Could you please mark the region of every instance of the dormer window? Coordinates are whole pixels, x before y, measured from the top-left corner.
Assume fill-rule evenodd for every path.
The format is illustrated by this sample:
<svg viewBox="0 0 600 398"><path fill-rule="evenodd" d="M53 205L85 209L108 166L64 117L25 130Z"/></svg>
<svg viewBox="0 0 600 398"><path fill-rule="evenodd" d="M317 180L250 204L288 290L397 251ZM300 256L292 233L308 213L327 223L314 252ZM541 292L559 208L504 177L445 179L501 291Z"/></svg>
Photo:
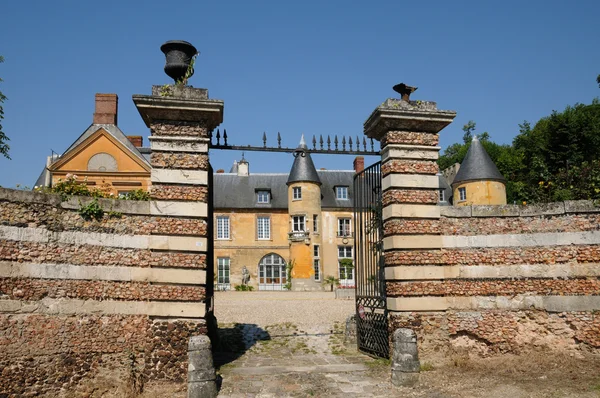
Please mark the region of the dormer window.
<svg viewBox="0 0 600 398"><path fill-rule="evenodd" d="M270 192L267 190L258 190L257 193L257 203L262 204L269 204L271 199L270 196Z"/></svg>
<svg viewBox="0 0 600 398"><path fill-rule="evenodd" d="M348 187L346 186L337 186L336 189L336 199L339 200L348 200Z"/></svg>

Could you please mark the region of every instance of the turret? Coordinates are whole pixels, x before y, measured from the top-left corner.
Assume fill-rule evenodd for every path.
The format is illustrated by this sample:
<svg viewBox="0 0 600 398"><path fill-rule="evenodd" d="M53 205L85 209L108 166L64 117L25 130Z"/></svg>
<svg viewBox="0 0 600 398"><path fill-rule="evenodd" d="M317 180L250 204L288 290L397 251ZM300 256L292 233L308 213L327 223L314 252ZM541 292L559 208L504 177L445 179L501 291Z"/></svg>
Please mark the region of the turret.
<svg viewBox="0 0 600 398"><path fill-rule="evenodd" d="M303 135L299 145L294 152L294 162L287 181L288 189L288 206L290 218L290 228L289 237L291 258L294 262L292 277L292 290L321 290L320 284L314 281L313 254L315 245L320 246L321 241L319 228L321 224L321 182L309 152L308 152Z"/></svg>
<svg viewBox="0 0 600 398"><path fill-rule="evenodd" d="M505 179L491 159L483 146L475 135L470 147L452 183L453 193L453 203L455 206L478 205L501 205L506 204L506 194Z"/></svg>

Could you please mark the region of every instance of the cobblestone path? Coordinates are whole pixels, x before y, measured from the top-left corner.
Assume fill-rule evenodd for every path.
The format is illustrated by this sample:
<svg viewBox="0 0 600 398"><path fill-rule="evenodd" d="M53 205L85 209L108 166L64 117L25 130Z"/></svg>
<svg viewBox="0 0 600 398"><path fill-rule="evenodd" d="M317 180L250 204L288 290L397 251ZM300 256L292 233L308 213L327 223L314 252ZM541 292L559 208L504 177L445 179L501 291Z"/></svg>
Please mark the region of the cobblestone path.
<svg viewBox="0 0 600 398"><path fill-rule="evenodd" d="M219 396L230 397L286 397L324 396L329 397L343 396L384 397L390 396L389 369L389 362L382 360L376 360L358 353L355 349L345 347L343 343L344 334L342 325L338 322L310 327L301 327L289 322L261 327L256 325L229 325L221 330L225 340L224 344L235 349L221 353L214 357L222 379L221 390ZM241 339L242 345L237 345Z"/></svg>
<svg viewBox="0 0 600 398"><path fill-rule="evenodd" d="M219 292L215 299L216 313L219 320L221 343L215 356L215 363L222 381L219 396L228 397L392 397L399 396L442 397L444 396L422 392L414 396L415 391L393 387L390 382L390 361L368 357L358 352L354 346L344 346L345 318L354 312L354 300L335 300L331 294L297 293L288 292L270 293L257 292L247 293ZM233 323L237 318L246 323Z"/></svg>

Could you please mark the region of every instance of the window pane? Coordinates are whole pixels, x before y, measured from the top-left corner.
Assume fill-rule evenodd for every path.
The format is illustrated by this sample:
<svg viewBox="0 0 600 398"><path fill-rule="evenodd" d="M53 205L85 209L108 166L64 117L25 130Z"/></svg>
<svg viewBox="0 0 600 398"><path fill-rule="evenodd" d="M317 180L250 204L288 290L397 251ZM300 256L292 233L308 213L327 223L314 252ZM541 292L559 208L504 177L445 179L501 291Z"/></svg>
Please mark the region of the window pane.
<svg viewBox="0 0 600 398"><path fill-rule="evenodd" d="M217 239L229 239L230 234L229 227L229 217L227 216L218 216L217 219Z"/></svg>

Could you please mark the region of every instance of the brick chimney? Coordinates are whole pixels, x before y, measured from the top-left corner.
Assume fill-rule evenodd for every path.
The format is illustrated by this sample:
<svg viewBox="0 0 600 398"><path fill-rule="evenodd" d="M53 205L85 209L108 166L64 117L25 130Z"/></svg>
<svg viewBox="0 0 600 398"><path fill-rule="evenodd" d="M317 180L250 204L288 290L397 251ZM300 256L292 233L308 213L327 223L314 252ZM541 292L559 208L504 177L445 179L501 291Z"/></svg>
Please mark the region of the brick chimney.
<svg viewBox="0 0 600 398"><path fill-rule="evenodd" d="M353 164L353 166L356 173L359 173L363 171L364 169L364 157L362 156L358 156L354 159Z"/></svg>
<svg viewBox="0 0 600 398"><path fill-rule="evenodd" d="M225 171L224 169L223 169L219 169L215 172L219 174L226 172Z"/></svg>
<svg viewBox="0 0 600 398"><path fill-rule="evenodd" d="M141 136L127 136L127 137L132 144L137 148L139 148L143 147L143 137Z"/></svg>
<svg viewBox="0 0 600 398"><path fill-rule="evenodd" d="M106 94L96 93L95 98L95 111L93 119L93 124L112 124L117 125L118 102L118 98L117 94Z"/></svg>

